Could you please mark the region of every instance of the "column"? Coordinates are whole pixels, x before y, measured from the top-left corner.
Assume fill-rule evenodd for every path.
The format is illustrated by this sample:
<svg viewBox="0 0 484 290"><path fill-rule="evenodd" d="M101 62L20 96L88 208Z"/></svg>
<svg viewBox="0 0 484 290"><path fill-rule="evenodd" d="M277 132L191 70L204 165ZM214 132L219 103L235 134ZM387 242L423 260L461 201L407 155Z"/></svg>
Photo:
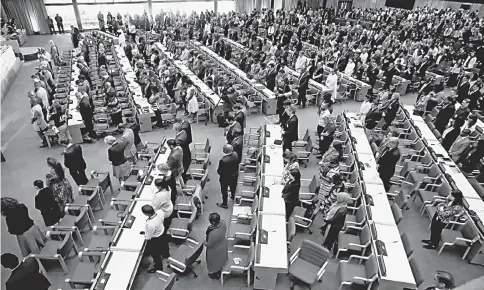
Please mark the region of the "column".
<svg viewBox="0 0 484 290"><path fill-rule="evenodd" d="M72 0L72 2L75 14L77 24L78 28L78 29L82 31L82 24L80 14L77 3L77 0ZM70 28L66 28L64 29L68 29Z"/></svg>
<svg viewBox="0 0 484 290"><path fill-rule="evenodd" d="M148 14L149 16L154 18L152 6L152 0L148 0ZM150 20L151 22L151 19Z"/></svg>
<svg viewBox="0 0 484 290"><path fill-rule="evenodd" d="M218 12L218 0L214 0L214 13L217 14Z"/></svg>
<svg viewBox="0 0 484 290"><path fill-rule="evenodd" d="M262 0L255 0L255 8L257 11L261 11L262 7Z"/></svg>
<svg viewBox="0 0 484 290"><path fill-rule="evenodd" d="M283 9L284 7L284 2L286 1L282 0L274 0L273 5L273 11L280 10L278 9Z"/></svg>

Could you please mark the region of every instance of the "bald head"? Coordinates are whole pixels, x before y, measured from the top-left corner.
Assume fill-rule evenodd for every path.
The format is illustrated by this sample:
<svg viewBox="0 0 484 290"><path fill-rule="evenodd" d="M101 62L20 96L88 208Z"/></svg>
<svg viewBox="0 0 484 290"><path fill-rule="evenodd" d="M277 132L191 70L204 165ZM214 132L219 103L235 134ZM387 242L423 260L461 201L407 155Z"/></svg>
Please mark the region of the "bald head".
<svg viewBox="0 0 484 290"><path fill-rule="evenodd" d="M229 144L225 144L223 147L223 151L225 154L229 154L233 152L233 146Z"/></svg>

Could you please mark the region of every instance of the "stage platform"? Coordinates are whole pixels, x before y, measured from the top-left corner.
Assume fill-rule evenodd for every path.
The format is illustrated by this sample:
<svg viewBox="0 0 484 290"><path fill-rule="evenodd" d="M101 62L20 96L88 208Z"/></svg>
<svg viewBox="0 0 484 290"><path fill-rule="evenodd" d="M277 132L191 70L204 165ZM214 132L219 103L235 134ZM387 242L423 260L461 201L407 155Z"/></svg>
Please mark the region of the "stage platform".
<svg viewBox="0 0 484 290"><path fill-rule="evenodd" d="M39 51L40 47L20 47L20 49L19 49L24 61L30 61L37 60L38 58L38 49Z"/></svg>
<svg viewBox="0 0 484 290"><path fill-rule="evenodd" d="M13 48L9 46L0 54L0 78L1 82L0 89L0 93L2 101L6 95L9 90L11 86L14 82L22 66L22 62L15 55Z"/></svg>

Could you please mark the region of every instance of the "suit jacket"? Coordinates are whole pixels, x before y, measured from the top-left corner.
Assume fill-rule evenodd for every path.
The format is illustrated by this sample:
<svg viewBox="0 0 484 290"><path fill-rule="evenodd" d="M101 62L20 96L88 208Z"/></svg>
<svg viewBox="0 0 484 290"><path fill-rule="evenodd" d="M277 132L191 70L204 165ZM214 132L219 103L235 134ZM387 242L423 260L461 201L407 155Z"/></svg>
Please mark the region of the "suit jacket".
<svg viewBox="0 0 484 290"><path fill-rule="evenodd" d="M453 161L457 163L463 154L466 150L471 144L470 138L468 137L458 137L452 145L449 150L449 154L450 154Z"/></svg>
<svg viewBox="0 0 484 290"><path fill-rule="evenodd" d="M191 162L191 154L189 145L188 140L188 135L186 131L185 130L181 130L177 135L175 139L178 145L178 141L179 142L183 152L183 164L185 168L189 168L188 167Z"/></svg>
<svg viewBox="0 0 484 290"><path fill-rule="evenodd" d="M181 147L177 146L178 147L173 148L170 154L167 159L167 163L170 168L170 169L174 176L177 176L183 173L183 151Z"/></svg>
<svg viewBox="0 0 484 290"><path fill-rule="evenodd" d="M85 170L87 166L83 157L82 150L81 146L79 144L75 144L65 149L64 154L64 164L66 168L73 169L78 169Z"/></svg>
<svg viewBox="0 0 484 290"><path fill-rule="evenodd" d="M119 142L114 142L108 150L108 158L110 162L111 162L113 166L118 166L124 164L126 161L125 154L124 156L124 151L127 145L127 141L123 141Z"/></svg>
<svg viewBox="0 0 484 290"><path fill-rule="evenodd" d="M457 101L460 102L461 102L468 97L469 87L470 89L470 84L471 83L467 82L463 84L459 84L459 85L457 88Z"/></svg>
<svg viewBox="0 0 484 290"><path fill-rule="evenodd" d="M6 283L6 290L20 290L29 289L44 290L48 290L51 284L47 278L43 274L39 272L39 267L38 263L35 258L30 258L25 259L25 262L20 262L19 266L13 270L9 278Z"/></svg>
<svg viewBox="0 0 484 290"><path fill-rule="evenodd" d="M239 165L238 164L238 156L236 152L232 152L232 153L226 155L222 157L222 158L219 162L219 164L217 172L218 173L220 177L220 181L224 180L225 181L226 181L235 177L236 178L238 174Z"/></svg>
<svg viewBox="0 0 484 290"><path fill-rule="evenodd" d="M187 141L188 145L192 143L193 142L192 135L191 125L187 120L183 121L181 125L182 125L182 129L186 132L187 137Z"/></svg>
<svg viewBox="0 0 484 290"><path fill-rule="evenodd" d="M130 128L126 128L122 135L121 140L123 140L127 143L125 148L124 151L125 158L130 158L134 156L135 156L136 152L135 141L135 136L133 130Z"/></svg>
<svg viewBox="0 0 484 290"><path fill-rule="evenodd" d="M301 76L299 82L299 86L298 91L301 92L306 92L306 89L307 91L309 85L309 81L311 77L311 76L308 72L304 72Z"/></svg>
<svg viewBox="0 0 484 290"><path fill-rule="evenodd" d="M241 133L243 132L242 127L238 122L236 122L231 126L230 126L228 130L226 135L226 139L228 144L231 144L235 137L233 135L235 131L237 131Z"/></svg>
<svg viewBox="0 0 484 290"><path fill-rule="evenodd" d="M235 153L236 152L238 156L238 163L240 163L242 158L243 144L243 138L239 136L235 138L234 138L232 142L230 143L233 147Z"/></svg>
<svg viewBox="0 0 484 290"><path fill-rule="evenodd" d="M234 117L235 121L239 123L241 125L242 131L242 135L243 133L243 132L245 121L245 116L243 112L242 111L238 111L235 115Z"/></svg>
<svg viewBox="0 0 484 290"><path fill-rule="evenodd" d="M292 115L283 126L284 131L283 135L284 139L290 142L297 141L298 139L298 119L296 115Z"/></svg>
<svg viewBox="0 0 484 290"><path fill-rule="evenodd" d="M396 165L400 158L400 154L398 148L394 148L392 149L387 151L382 154L378 161L379 168L378 169L380 175L384 174L391 177L394 174Z"/></svg>
<svg viewBox="0 0 484 290"><path fill-rule="evenodd" d="M301 185L300 182L297 182L291 181L286 183L282 191L282 198L283 196L285 202L288 203L294 204L299 202L299 193Z"/></svg>

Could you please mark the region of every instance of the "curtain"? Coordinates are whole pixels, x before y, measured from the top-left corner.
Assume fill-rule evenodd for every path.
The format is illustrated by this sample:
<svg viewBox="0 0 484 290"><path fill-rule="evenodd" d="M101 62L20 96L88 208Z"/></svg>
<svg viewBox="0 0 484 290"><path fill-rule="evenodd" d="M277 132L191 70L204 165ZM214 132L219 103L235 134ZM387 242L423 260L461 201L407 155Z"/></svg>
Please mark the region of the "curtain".
<svg viewBox="0 0 484 290"><path fill-rule="evenodd" d="M235 0L235 11L238 13L245 13L250 14L253 10L255 8L254 1L255 0Z"/></svg>
<svg viewBox="0 0 484 290"><path fill-rule="evenodd" d="M13 18L17 26L21 28L26 30L27 34L32 34L35 32L39 32L40 34L44 34L49 33L47 22L46 23L47 14L43 0L2 0L5 11L8 17Z"/></svg>

